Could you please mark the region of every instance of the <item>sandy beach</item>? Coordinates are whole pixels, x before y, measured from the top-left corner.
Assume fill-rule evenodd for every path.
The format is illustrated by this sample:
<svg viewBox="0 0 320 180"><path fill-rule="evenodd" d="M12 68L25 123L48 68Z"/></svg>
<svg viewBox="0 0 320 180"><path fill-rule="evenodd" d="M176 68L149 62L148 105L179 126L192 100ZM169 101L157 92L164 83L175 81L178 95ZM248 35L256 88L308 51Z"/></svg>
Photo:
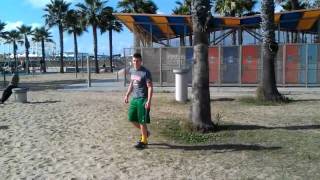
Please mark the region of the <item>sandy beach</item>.
<svg viewBox="0 0 320 180"><path fill-rule="evenodd" d="M0 169L1 179L251 179L278 179L286 172L277 165L278 160L259 165L270 152L265 150L255 151L245 146L237 147L236 143L232 146L217 144L206 146L198 146L191 148L181 145L177 145L164 139L159 135L155 133L151 135L149 148L142 151L135 150L133 146L139 137L139 132L130 125L126 118L127 107L123 102L123 92L94 92L68 91L58 88L43 86L32 89L28 92L28 103L21 104L13 102L12 96L4 105L0 105ZM170 110L166 107L157 107L163 99L169 99L173 97L172 92L155 94L153 107L160 109L151 115L159 118L165 113L171 113L177 115L186 116L186 106L180 106L175 110ZM226 115L226 121L235 117L242 118L243 122L248 124L287 125L277 118L265 123L263 117L259 118L246 119L244 114L238 110L239 114ZM65 81L73 75L58 76L48 75L47 77L43 76L21 79L25 83L35 83L44 84L48 80ZM224 109L224 104L215 105L216 112ZM313 123L309 121L301 122L293 119L293 123ZM294 174L288 177L300 178ZM225 144L232 145L232 141ZM249 114L252 109L248 109ZM266 115L270 111L265 111Z"/></svg>

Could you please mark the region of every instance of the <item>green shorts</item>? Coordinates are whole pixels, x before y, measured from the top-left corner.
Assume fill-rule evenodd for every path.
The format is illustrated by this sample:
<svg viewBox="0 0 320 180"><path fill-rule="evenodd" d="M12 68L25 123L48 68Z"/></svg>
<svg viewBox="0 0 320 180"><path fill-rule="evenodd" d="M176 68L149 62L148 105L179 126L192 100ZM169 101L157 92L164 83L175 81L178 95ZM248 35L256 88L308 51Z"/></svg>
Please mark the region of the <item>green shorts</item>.
<svg viewBox="0 0 320 180"><path fill-rule="evenodd" d="M147 98L131 98L128 113L128 118L130 122L135 122L141 124L151 123L150 122L149 110L146 110L145 107L145 103L147 102Z"/></svg>

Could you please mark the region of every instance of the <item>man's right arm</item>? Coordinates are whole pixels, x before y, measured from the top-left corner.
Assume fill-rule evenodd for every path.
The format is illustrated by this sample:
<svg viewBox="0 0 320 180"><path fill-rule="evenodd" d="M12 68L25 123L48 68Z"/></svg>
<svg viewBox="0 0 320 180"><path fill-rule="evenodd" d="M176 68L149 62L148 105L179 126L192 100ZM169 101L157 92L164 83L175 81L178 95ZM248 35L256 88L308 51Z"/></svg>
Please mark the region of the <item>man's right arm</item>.
<svg viewBox="0 0 320 180"><path fill-rule="evenodd" d="M133 81L131 81L128 88L126 95L125 94L124 102L127 103L129 102L129 97L132 91L133 87Z"/></svg>

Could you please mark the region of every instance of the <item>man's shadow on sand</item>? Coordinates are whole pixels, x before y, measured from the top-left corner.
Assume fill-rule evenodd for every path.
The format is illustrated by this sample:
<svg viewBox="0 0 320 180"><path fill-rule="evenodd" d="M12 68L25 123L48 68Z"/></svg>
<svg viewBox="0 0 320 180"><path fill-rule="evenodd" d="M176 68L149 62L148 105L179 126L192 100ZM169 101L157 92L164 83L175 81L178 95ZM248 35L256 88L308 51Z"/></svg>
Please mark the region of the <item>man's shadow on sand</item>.
<svg viewBox="0 0 320 180"><path fill-rule="evenodd" d="M282 148L283 147L275 146L264 146L255 144L249 145L251 144L223 144L201 145L174 145L166 143L150 143L148 148L167 149L178 149L187 151L200 150L227 150L228 152L233 151L251 151L272 150L278 150ZM219 127L216 131L224 131L245 130L271 130L275 129L294 130L313 130L320 129L320 125L312 125L290 126L286 126L272 127L253 125L219 125Z"/></svg>
<svg viewBox="0 0 320 180"><path fill-rule="evenodd" d="M191 146L185 145L174 145L166 143L148 143L149 149L172 149L189 151L208 150L216 150L220 151L225 150L229 152L232 151L248 151L248 150L252 151L271 150L276 150L281 149L281 147L275 146L268 147L266 146L256 145L236 144L222 144L202 145L189 145Z"/></svg>

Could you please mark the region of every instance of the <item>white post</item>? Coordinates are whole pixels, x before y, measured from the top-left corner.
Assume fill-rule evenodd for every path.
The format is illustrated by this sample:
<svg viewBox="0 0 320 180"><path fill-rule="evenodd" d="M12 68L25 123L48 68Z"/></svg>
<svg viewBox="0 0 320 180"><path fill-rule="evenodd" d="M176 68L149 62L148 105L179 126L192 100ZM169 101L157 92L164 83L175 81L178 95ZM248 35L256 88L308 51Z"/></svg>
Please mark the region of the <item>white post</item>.
<svg viewBox="0 0 320 180"><path fill-rule="evenodd" d="M174 68L173 73L175 73L175 100L179 102L186 102L188 98L188 89L187 76L188 69L175 69Z"/></svg>

